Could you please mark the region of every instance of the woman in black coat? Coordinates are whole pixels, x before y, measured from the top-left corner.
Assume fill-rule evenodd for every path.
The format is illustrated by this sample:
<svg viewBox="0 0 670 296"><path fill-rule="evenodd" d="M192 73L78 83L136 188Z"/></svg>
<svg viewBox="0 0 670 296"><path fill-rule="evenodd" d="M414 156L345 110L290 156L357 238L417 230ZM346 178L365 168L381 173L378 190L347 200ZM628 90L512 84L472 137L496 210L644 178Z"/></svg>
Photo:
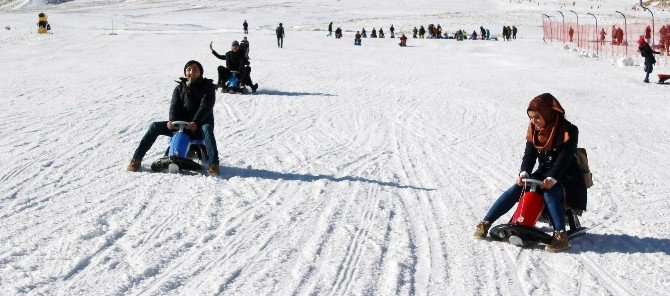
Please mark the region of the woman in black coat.
<svg viewBox="0 0 670 296"><path fill-rule="evenodd" d="M526 135L526 145L520 171L516 183L500 196L477 227L475 238L485 238L492 223L510 210L518 202L523 190L523 184L522 179L529 178L543 180L544 200L554 227L554 240L545 248L549 251L562 251L569 248L565 227L564 201L571 209L586 210L586 187L582 173L576 160L575 153L577 149L579 132L577 127L565 119L565 112L558 101L549 92L538 96L531 101L527 109L527 113L530 120ZM539 166L535 172L530 173L537 162Z"/></svg>

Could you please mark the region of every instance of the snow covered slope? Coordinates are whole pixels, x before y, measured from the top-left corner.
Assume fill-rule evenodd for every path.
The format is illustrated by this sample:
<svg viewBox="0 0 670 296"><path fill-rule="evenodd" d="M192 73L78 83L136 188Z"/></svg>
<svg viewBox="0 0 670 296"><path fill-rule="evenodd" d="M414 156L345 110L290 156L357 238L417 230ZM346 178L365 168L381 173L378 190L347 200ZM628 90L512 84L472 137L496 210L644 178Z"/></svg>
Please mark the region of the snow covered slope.
<svg viewBox="0 0 670 296"><path fill-rule="evenodd" d="M0 294L61 295L213 295L395 295L668 295L670 247L669 196L670 123L667 86L642 84L642 67L616 68L607 60L588 59L541 42L538 12L525 4L511 4L507 1L460 1L456 4L431 1L314 1L251 1L125 1L106 5L74 1L47 8L54 35L36 36L34 26L37 10L8 8L0 16L0 25L13 28L0 32L0 126L4 140L0 145ZM580 146L587 148L596 183L589 191L589 209L582 222L592 230L574 242L569 252L551 255L540 248L521 249L507 244L472 240L473 228L499 194L513 182L521 157L527 120L524 111L530 98L546 91L556 95L567 111L567 118L580 127ZM187 59L202 61L206 76L214 79L219 62L207 49L210 41L223 52L233 39L241 39L241 22L249 20L253 77L260 85L259 94L243 96L218 94L215 108L216 134L225 178L149 173L148 164L162 153L166 141L160 138L145 159L141 173L126 173L125 167L150 122L166 119L170 95ZM330 20L348 30L394 25L402 29L439 22L449 30L520 24L521 39L511 42L462 42L410 39L408 48L399 48L396 39L364 39L362 47L353 47L350 31L340 40L325 37L323 29ZM288 27L284 50L276 48L273 29L280 20ZM113 19L117 35L109 35Z"/></svg>

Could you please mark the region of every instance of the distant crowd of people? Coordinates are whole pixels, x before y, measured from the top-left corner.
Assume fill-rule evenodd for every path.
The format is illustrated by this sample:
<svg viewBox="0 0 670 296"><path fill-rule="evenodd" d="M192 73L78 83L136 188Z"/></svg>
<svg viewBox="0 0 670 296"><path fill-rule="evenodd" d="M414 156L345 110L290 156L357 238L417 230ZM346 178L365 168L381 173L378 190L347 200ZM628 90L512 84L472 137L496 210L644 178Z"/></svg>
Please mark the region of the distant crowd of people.
<svg viewBox="0 0 670 296"><path fill-rule="evenodd" d="M429 24L426 29L423 25L413 28L412 32L412 38L417 39L446 39L467 40L498 40L498 37L494 35L492 37L490 30L480 26L478 33L475 29L470 35L465 30L459 29L450 35L449 32L444 31L440 24ZM355 33L355 44L360 46L361 38L386 38L383 28L373 28L369 35L367 30L363 28ZM516 38L518 30L515 26L503 26L502 39L508 41ZM343 37L342 29L338 27L334 30L335 38L339 39ZM390 38L396 38L396 30L392 24L389 29ZM333 36L333 21L328 26L328 36ZM401 46L404 46L406 41L401 41ZM404 34L400 33L401 37L407 38Z"/></svg>

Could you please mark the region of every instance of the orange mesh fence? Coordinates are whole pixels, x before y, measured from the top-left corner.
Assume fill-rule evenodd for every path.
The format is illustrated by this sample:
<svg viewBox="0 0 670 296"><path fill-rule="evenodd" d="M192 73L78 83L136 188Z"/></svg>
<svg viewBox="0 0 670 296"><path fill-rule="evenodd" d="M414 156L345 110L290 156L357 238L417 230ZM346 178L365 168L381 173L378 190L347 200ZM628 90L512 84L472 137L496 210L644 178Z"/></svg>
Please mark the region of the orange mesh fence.
<svg viewBox="0 0 670 296"><path fill-rule="evenodd" d="M655 50L662 53L656 57L658 65L670 65L670 20L657 20L652 26L651 22L609 23L595 25L590 23L585 24L568 21L564 23L560 21L543 19L543 26L544 40L548 42L554 42L569 43L583 51L594 53L601 57L611 57L616 58L628 56L639 56L637 40L642 36Z"/></svg>

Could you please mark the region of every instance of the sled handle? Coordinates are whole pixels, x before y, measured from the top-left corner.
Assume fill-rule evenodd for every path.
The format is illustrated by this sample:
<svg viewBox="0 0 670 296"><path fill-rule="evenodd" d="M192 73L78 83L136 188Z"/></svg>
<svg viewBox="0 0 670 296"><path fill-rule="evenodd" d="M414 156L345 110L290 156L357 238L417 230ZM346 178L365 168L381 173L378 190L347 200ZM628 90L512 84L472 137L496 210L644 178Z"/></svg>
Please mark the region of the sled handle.
<svg viewBox="0 0 670 296"><path fill-rule="evenodd" d="M185 127L189 125L191 123L184 121L172 121L173 126L174 126L182 133L185 128Z"/></svg>
<svg viewBox="0 0 670 296"><path fill-rule="evenodd" d="M540 186L544 184L543 181L535 179L526 178L521 180L523 181L521 182L528 183L537 185L541 185Z"/></svg>
<svg viewBox="0 0 670 296"><path fill-rule="evenodd" d="M536 179L532 179L526 178L521 181L525 183L525 187L530 185L530 191L532 192L536 192L538 186L541 187L543 186L544 182Z"/></svg>

